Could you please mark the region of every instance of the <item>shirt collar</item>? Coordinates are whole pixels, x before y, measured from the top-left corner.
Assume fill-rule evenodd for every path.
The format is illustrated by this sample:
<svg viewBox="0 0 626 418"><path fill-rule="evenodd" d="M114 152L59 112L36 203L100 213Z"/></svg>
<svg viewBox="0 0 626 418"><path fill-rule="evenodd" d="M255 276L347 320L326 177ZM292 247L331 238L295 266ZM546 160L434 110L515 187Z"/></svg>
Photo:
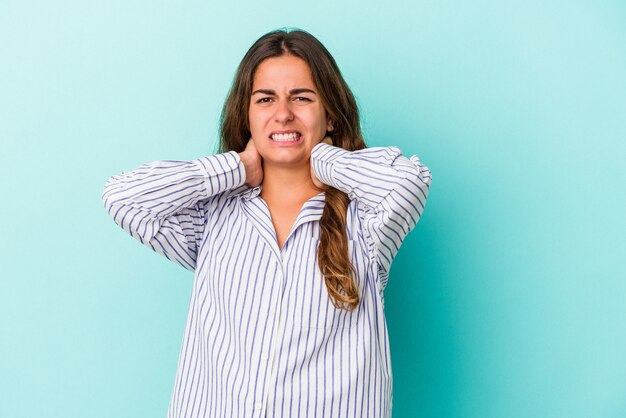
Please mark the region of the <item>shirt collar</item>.
<svg viewBox="0 0 626 418"><path fill-rule="evenodd" d="M317 195L305 202L294 224L294 229L300 224L307 222L315 221L321 219L326 201L326 194L324 190ZM238 197L248 202L258 197L262 189L262 185L251 188L244 184L227 192L227 196L231 198Z"/></svg>

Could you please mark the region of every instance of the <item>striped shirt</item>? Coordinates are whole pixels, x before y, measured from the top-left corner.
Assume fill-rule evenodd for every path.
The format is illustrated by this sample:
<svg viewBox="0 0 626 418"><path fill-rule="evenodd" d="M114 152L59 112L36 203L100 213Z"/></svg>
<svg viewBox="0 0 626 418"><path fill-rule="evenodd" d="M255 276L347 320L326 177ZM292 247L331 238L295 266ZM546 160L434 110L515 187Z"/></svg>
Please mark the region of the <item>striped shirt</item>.
<svg viewBox="0 0 626 418"><path fill-rule="evenodd" d="M397 147L375 147L351 152L322 142L314 147L311 154L312 166L320 181L349 194L346 228L351 260L356 270L360 302L353 312L334 308L316 260L320 229L319 223L325 203L325 191L311 198L303 205L281 250L278 245L268 206L260 196L261 187L246 187L244 166L235 150L193 160L162 160L143 164L136 169L113 176L107 181L102 196L106 210L118 225L149 248L195 273L185 331L167 417L263 417L282 418L305 417L391 417L392 397L392 373L383 295L392 261L404 238L417 223L424 209L432 175L416 154L407 159Z"/></svg>

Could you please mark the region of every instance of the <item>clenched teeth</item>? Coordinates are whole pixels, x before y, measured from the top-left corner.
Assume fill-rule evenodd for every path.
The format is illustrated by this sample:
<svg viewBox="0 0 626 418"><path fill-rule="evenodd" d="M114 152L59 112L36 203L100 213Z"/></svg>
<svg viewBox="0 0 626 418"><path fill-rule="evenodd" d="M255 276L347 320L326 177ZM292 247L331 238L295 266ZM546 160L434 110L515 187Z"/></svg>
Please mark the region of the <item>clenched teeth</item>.
<svg viewBox="0 0 626 418"><path fill-rule="evenodd" d="M301 135L297 133L291 133L287 134L275 134L270 137L275 141L281 141L286 142L291 141L295 141L299 139Z"/></svg>

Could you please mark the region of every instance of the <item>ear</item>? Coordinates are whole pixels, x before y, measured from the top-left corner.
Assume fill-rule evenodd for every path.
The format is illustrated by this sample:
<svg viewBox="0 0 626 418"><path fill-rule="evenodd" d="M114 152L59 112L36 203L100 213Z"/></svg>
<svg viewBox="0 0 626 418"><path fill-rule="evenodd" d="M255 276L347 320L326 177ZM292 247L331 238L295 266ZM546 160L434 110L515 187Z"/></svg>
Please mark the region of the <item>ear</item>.
<svg viewBox="0 0 626 418"><path fill-rule="evenodd" d="M331 132L334 128L333 125L332 120L329 119L327 123L327 127L326 130L327 132Z"/></svg>

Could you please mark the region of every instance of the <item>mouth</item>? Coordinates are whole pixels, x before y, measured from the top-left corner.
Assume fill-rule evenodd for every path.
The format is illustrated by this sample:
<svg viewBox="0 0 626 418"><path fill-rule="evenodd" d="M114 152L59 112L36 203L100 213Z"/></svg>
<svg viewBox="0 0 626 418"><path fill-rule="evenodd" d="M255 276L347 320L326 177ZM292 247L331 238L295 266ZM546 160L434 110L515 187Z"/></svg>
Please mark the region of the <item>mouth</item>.
<svg viewBox="0 0 626 418"><path fill-rule="evenodd" d="M279 133L271 134L270 137L273 141L282 142L294 142L300 139L302 135L298 132L291 132L287 133Z"/></svg>
<svg viewBox="0 0 626 418"><path fill-rule="evenodd" d="M284 144L294 144L302 142L302 136L299 132L293 131L295 132L283 133L278 133L272 134L268 137L274 142Z"/></svg>

